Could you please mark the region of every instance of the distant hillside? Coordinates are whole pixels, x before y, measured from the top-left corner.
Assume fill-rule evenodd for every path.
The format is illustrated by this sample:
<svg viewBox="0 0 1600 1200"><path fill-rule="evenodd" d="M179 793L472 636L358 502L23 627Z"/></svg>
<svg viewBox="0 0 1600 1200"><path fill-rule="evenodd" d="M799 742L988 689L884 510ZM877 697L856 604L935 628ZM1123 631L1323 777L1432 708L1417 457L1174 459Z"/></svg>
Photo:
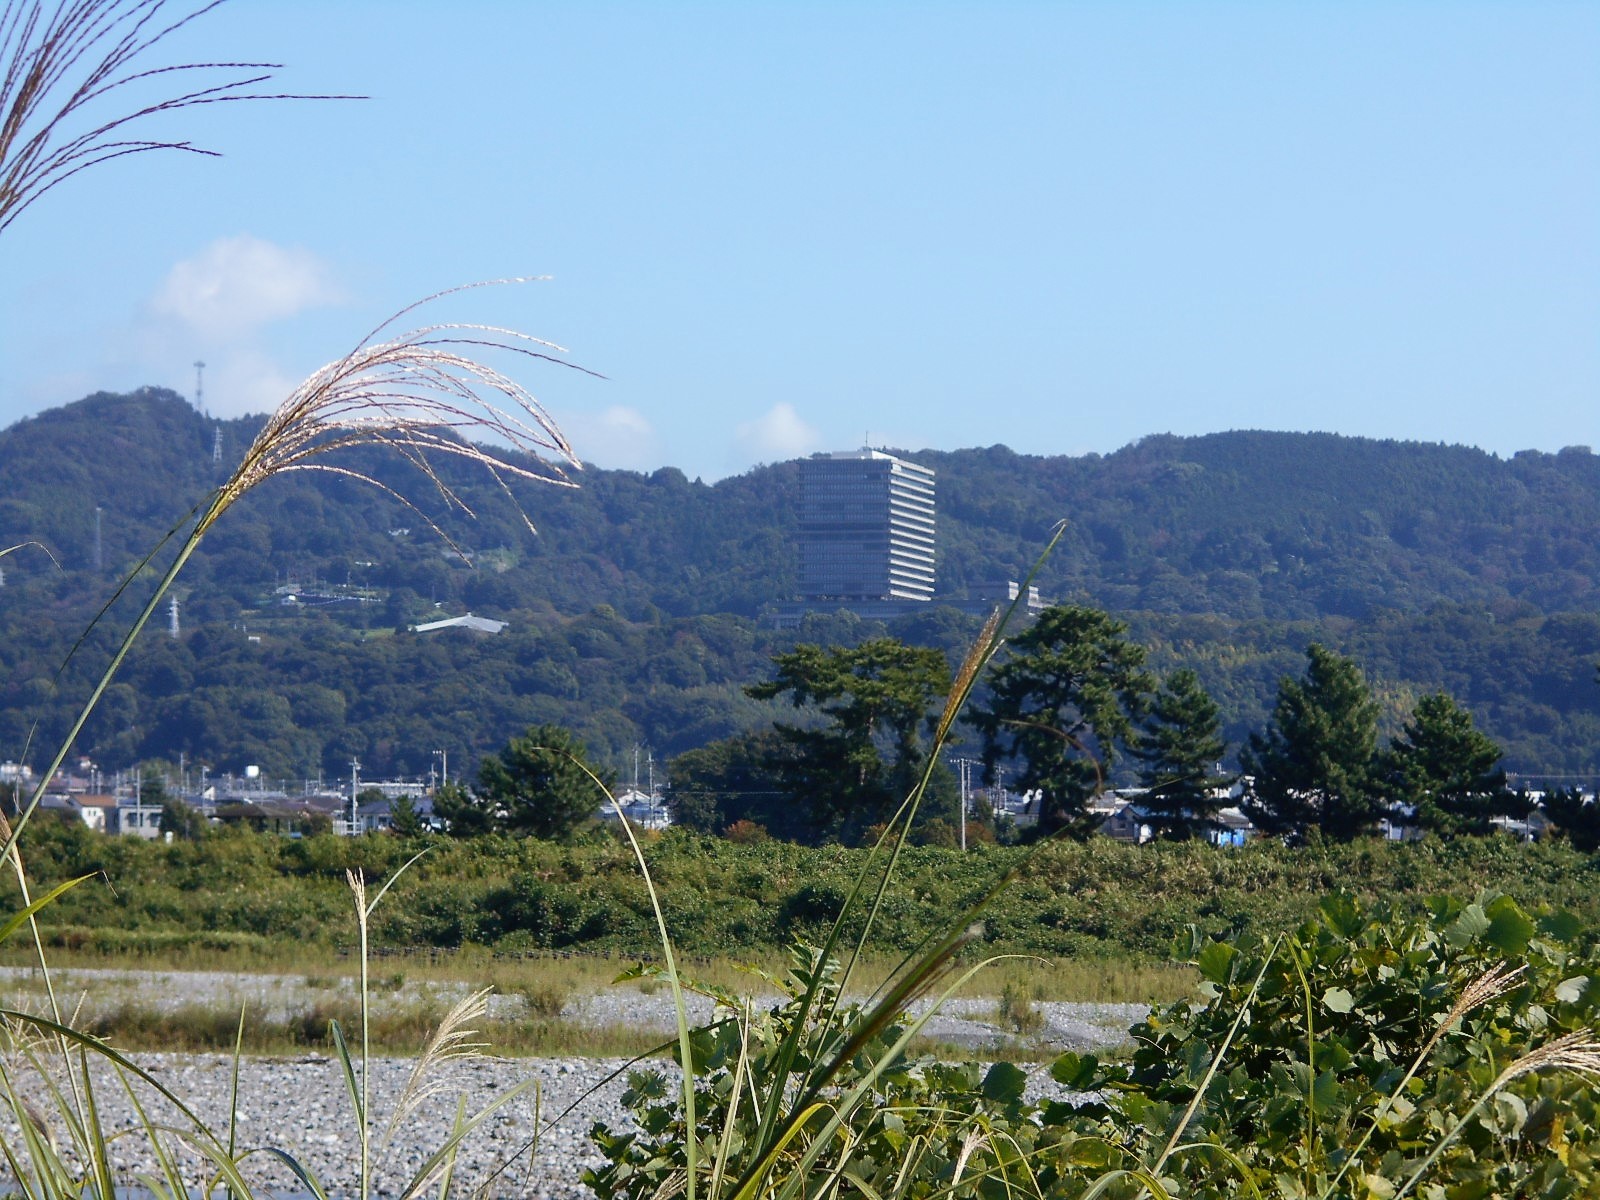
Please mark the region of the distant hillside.
<svg viewBox="0 0 1600 1200"><path fill-rule="evenodd" d="M424 771L434 747L471 756L498 745L529 720L564 720L612 752L643 740L664 754L769 718L738 691L791 636L772 633L759 617L795 590L795 464L777 464L708 486L668 467L650 474L586 469L577 491L517 484L514 493L540 532L533 538L493 481L451 462L439 468L478 519L449 512L425 479L388 457L368 452L345 460L415 502L427 518L374 488L316 473L278 479L221 521L179 585L182 638L153 631L85 747L110 762L182 754L221 765L260 761L281 773L312 774L357 755L377 769ZM1108 456L1032 458L1001 447L909 456L938 469L941 592L1023 574L1061 518L1068 532L1038 579L1048 598L1096 604L1129 619L1160 665L1194 664L1225 707L1236 740L1262 720L1278 675L1298 671L1304 643L1320 638L1358 656L1376 679L1394 717L1421 691L1446 686L1472 707L1524 771L1592 772L1600 745L1600 459L1583 449L1502 459L1468 448L1297 434L1238 432L1195 438L1153 436ZM129 612L129 596L59 682L55 673L73 640L114 588L236 462L258 421L208 422L174 393L149 389L130 396L98 395L0 430L0 543L41 542L0 561L0 758L19 756L35 719L42 739L61 726L75 687ZM394 632L429 616L471 610L513 622L501 638L429 640ZM937 608L895 627L903 636L954 648L971 623ZM837 619L816 622L801 636L845 640L872 632L870 625ZM434 519L474 565L427 528ZM224 462L211 461L220 428Z"/></svg>

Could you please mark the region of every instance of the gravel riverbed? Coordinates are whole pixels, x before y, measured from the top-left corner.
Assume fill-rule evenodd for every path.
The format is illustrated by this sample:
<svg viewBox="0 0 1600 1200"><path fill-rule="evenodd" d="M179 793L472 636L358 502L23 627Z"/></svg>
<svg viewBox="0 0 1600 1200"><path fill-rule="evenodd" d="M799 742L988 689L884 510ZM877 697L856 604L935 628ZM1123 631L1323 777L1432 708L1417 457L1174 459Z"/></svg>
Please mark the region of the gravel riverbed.
<svg viewBox="0 0 1600 1200"><path fill-rule="evenodd" d="M583 1167L600 1163L588 1135L596 1121L615 1127L625 1124L621 1060L483 1058L446 1063L430 1076L436 1086L423 1104L374 1149L376 1192L396 1195L448 1133L461 1100L472 1113L520 1088L463 1147L457 1174L458 1185L469 1189L484 1184L493 1197L590 1197L578 1178ZM246 1058L239 1068L238 1146L277 1149L293 1157L334 1193L349 1194L355 1185L359 1159L352 1108L339 1064L323 1054L290 1059ZM62 995L80 994L91 1007L128 1002L130 996L154 1003L249 1003L292 1010L311 1001L303 981L283 976L71 970L56 973ZM144 1053L132 1056L212 1129L226 1131L234 1068L230 1055ZM1043 1023L1029 1040L1058 1049L1105 1049L1124 1040L1128 1026L1146 1012L1142 1005L1039 1002L1035 1007ZM670 995L617 986L572 1000L561 1015L568 1021L667 1030L674 1027ZM994 1000L955 1000L930 1022L929 1036L970 1049L976 1058L1006 1043L1007 1035L995 1025ZM382 1130L415 1064L411 1059L377 1058L372 1061L369 1085L374 1128ZM130 1101L107 1073L95 1093L106 1129L133 1130L138 1122ZM264 1153L247 1158L247 1175L282 1193L304 1192L286 1165ZM129 1183L156 1165L143 1138L128 1136L113 1144L118 1169ZM0 969L8 999L33 993L28 972ZM19 1135L17 1124L0 1115L7 1142ZM1054 1087L1041 1065L1034 1074L1037 1088ZM495 1005L522 1004L520 998L495 996ZM709 1007L696 1008L696 1019L709 1018Z"/></svg>

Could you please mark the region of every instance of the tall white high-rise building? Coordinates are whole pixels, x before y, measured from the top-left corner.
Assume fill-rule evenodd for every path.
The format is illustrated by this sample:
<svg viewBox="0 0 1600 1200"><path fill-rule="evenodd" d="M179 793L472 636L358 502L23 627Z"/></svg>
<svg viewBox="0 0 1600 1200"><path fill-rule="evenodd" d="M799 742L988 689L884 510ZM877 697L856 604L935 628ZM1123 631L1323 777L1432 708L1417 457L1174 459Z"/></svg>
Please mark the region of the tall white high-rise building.
<svg viewBox="0 0 1600 1200"><path fill-rule="evenodd" d="M884 452L865 450L816 455L801 461L800 538L800 584L804 599L816 601L928 601L933 595L935 576L935 471Z"/></svg>

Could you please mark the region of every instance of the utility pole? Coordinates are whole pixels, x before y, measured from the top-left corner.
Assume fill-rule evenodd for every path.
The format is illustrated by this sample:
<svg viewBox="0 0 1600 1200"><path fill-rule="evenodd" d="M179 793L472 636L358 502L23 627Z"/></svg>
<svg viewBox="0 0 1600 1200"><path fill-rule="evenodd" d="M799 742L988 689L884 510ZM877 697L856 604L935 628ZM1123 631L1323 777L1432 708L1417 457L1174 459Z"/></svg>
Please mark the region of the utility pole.
<svg viewBox="0 0 1600 1200"><path fill-rule="evenodd" d="M978 760L962 757L951 760L958 770L960 801L960 847L964 852L967 848L967 829L971 783L971 769L978 764Z"/></svg>
<svg viewBox="0 0 1600 1200"><path fill-rule="evenodd" d="M357 796L359 789L359 772L361 765L357 759L350 759L351 775L350 815L349 822L349 835L354 836L357 831L357 809L358 805Z"/></svg>

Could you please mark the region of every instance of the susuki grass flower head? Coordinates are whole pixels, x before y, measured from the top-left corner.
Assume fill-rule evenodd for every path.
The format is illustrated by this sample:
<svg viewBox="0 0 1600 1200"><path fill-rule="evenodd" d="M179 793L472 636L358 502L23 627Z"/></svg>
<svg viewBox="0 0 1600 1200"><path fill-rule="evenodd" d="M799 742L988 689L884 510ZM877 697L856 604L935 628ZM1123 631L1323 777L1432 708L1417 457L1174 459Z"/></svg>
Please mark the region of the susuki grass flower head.
<svg viewBox="0 0 1600 1200"><path fill-rule="evenodd" d="M320 368L299 385L268 418L237 469L219 489L195 530L200 535L240 498L273 476L290 471L315 470L358 479L384 490L414 509L413 503L373 477L327 458L334 451L359 446L386 446L417 467L451 505L470 514L471 510L434 469L433 459L442 454L483 466L509 496L513 478L574 487L568 473L582 464L548 412L526 387L485 360L498 352L584 370L561 359L562 347L507 328L473 323L428 324L397 335L387 332L418 308L468 288L529 282L510 278L436 294L396 314L342 358Z"/></svg>
<svg viewBox="0 0 1600 1200"><path fill-rule="evenodd" d="M272 92L265 87L280 64L252 62L179 62L146 66L146 60L164 41L221 4L223 0L175 5L165 0L0 0L0 233L40 196L82 171L111 160L155 150L175 150L210 156L217 154L185 140L141 134L154 118L198 106L240 101L332 99L357 99L352 96L318 96Z"/></svg>

